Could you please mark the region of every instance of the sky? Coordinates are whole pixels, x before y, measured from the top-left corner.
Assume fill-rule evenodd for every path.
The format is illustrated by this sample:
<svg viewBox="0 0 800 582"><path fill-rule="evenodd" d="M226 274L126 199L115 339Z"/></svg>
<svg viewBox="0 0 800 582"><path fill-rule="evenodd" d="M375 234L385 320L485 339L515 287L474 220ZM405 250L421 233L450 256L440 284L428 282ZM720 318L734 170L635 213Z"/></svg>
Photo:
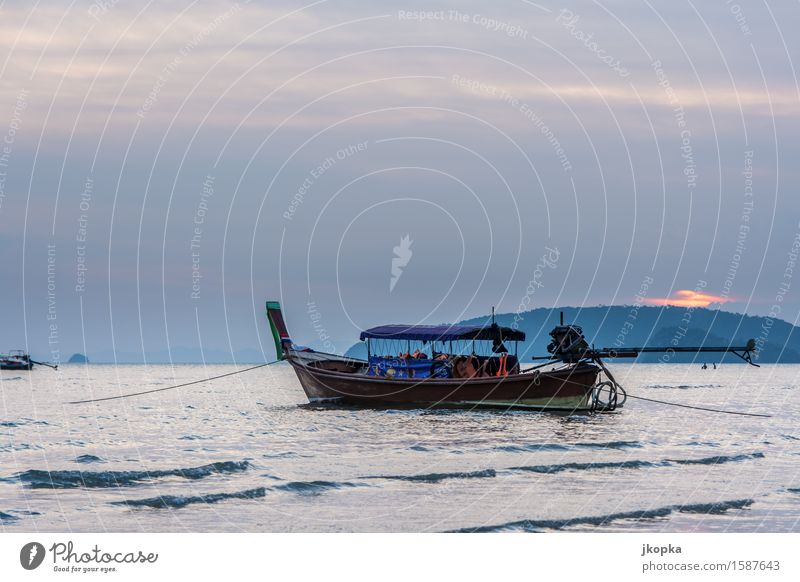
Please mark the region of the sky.
<svg viewBox="0 0 800 582"><path fill-rule="evenodd" d="M77 1L39 3L7 1L0 5L0 254L2 262L0 350L26 348L40 359L66 359L71 353L140 354L177 349L274 352L262 308L266 299L279 299L295 341L333 351L347 350L362 329L385 323L443 323L497 311L512 312L536 307L644 304L701 305L796 322L800 308L800 273L795 263L800 246L798 34L800 4L732 1L430 2L146 2Z"/></svg>

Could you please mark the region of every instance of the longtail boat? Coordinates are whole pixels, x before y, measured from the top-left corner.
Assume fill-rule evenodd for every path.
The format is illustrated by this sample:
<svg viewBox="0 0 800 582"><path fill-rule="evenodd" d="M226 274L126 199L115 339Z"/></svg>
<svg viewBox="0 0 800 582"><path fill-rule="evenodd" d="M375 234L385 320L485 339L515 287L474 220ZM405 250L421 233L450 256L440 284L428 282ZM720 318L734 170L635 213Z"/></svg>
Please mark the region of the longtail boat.
<svg viewBox="0 0 800 582"><path fill-rule="evenodd" d="M416 407L524 409L569 412L590 412L611 411L624 405L627 396L601 358L636 357L639 353L660 351L731 352L752 365L751 354L756 346L752 339L743 347L638 348L596 349L590 347L578 325L561 324L550 332L549 356L543 357L544 363L523 370L518 357L518 344L525 340L525 334L517 329L497 325L494 320L486 325L385 325L361 331L360 339L366 343L367 360L322 352L294 344L290 337L278 302L268 300L266 308L278 359L289 362L311 404L336 404L375 407Z"/></svg>
<svg viewBox="0 0 800 582"><path fill-rule="evenodd" d="M33 360L29 354L20 350L11 351L7 354L0 354L0 370L32 370L35 365L40 365L52 368L57 369L59 365Z"/></svg>
<svg viewBox="0 0 800 582"><path fill-rule="evenodd" d="M22 351L16 350L17 351L12 351L7 354L0 354L0 370L32 370L34 363L28 354Z"/></svg>

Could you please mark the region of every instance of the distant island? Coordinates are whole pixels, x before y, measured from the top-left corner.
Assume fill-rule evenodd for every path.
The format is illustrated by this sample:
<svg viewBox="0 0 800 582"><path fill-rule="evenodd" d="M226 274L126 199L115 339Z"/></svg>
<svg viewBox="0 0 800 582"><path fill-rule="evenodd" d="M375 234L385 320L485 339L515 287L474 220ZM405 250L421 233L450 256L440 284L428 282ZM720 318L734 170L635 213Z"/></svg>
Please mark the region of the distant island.
<svg viewBox="0 0 800 582"><path fill-rule="evenodd" d="M527 339L519 345L520 353L528 362L531 355L547 355L546 347L550 341L549 331L558 324L560 311L564 312L565 322L582 326L587 339L598 348L657 346L725 346L731 343L744 344L752 337L757 343L757 363L800 363L800 329L785 321L761 316L751 316L713 309L630 305L626 306L609 306L542 308L520 313L502 313L495 315L498 325L516 327L526 333ZM145 353L103 351L90 353L93 363L158 364L170 363L203 364L259 363L269 360L273 354L254 349L227 350L180 346L174 346L170 349ZM670 354L669 363L741 363L740 359L730 354ZM345 352L349 357L366 358L366 346L359 341ZM662 361L663 354L642 354L635 360L618 360L651 363ZM492 322L489 314L457 322L463 324L486 324ZM69 359L69 363L88 363L90 358L77 352Z"/></svg>
<svg viewBox="0 0 800 582"><path fill-rule="evenodd" d="M757 363L800 363L800 329L785 321L761 316L751 316L707 308L635 306L611 306L540 308L518 314L512 313L496 314L496 322L502 326L513 326L526 333L527 339L519 345L521 354L532 355L547 355L546 347L550 341L549 331L559 323L559 314L563 310L565 323L581 325L588 341L599 348L657 346L677 347L682 346L724 346L732 343L744 345L751 337L757 341ZM668 363L708 362L743 363L733 354L669 354ZM366 348L362 341L347 349L347 356L366 358ZM635 361L645 363L663 362L664 354L642 354ZM477 325L491 323L491 315L462 320L457 323Z"/></svg>

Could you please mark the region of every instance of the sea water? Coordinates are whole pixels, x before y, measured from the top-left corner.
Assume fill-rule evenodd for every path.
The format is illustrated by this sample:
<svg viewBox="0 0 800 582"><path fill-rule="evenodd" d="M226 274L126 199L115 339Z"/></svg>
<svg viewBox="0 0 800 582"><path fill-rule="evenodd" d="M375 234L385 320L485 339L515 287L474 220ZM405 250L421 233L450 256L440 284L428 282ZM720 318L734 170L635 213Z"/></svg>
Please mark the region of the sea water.
<svg viewBox="0 0 800 582"><path fill-rule="evenodd" d="M561 415L523 411L485 410L369 410L309 407L292 369L283 363L215 381L138 397L75 406L66 402L160 388L236 370L235 366L64 365L55 372L40 367L30 372L2 372L0 376L0 528L6 532L58 531L191 532L227 531L248 532L646 531L783 532L800 530L800 365L727 365L702 371L699 365L611 365L631 397L622 409L606 414ZM634 396L694 406L770 415L767 419L675 407L638 399Z"/></svg>

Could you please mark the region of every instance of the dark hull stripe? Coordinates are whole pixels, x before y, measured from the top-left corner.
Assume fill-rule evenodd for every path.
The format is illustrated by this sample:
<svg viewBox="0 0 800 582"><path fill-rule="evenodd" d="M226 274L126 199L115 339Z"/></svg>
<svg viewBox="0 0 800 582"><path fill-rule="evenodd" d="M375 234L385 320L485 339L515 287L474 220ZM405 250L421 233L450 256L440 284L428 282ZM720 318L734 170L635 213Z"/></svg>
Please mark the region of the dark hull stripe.
<svg viewBox="0 0 800 582"><path fill-rule="evenodd" d="M357 373L341 372L321 369L290 358L291 363L310 402L334 402L346 404L368 406L396 405L494 407L512 407L545 410L588 410L591 406L591 391L600 370L594 365L581 365L549 372L519 374L497 378L449 379L428 378L418 380L378 378Z"/></svg>

